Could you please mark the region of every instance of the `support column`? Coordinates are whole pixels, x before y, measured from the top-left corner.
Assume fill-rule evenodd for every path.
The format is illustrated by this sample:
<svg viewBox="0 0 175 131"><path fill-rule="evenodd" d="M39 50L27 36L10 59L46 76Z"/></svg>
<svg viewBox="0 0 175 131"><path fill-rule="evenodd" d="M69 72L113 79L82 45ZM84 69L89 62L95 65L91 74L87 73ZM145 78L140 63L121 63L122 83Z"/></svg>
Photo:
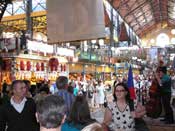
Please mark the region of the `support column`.
<svg viewBox="0 0 175 131"><path fill-rule="evenodd" d="M114 9L112 8L111 8L110 15L111 15L110 28L110 43L109 50L110 54L109 52L109 57L112 57L112 52L111 47L114 47L114 39L113 41L114 33L114 27L113 23L114 25L113 20L114 12L113 14ZM114 0L111 0L111 5L113 5ZM110 58L108 59L110 60ZM111 61L109 61L109 62L110 62Z"/></svg>
<svg viewBox="0 0 175 131"><path fill-rule="evenodd" d="M26 21L27 25L26 29L26 33L30 35L28 36L26 36L30 39L34 38L33 37L33 27L31 15L32 11L32 0L26 0Z"/></svg>

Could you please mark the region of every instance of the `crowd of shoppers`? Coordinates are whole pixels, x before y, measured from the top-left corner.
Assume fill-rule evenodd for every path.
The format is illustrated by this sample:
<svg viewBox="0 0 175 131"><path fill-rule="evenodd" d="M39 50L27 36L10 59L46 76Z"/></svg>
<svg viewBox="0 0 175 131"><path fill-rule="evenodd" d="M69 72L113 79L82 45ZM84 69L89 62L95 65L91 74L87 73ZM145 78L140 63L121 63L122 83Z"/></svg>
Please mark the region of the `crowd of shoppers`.
<svg viewBox="0 0 175 131"><path fill-rule="evenodd" d="M11 87L4 82L0 100L0 131L52 131L56 130L61 131L104 131L108 130L117 131L123 130L130 131L135 131L135 118L143 118L146 114L146 110L142 104L144 100L142 99L141 103L137 102L137 99L134 103L135 110L132 110L130 105L132 101L129 96L128 88L126 84L127 80L125 79L121 80L115 80L114 84L110 85L106 83L106 86L102 80L95 81L97 80L83 81L77 78L77 81L68 81L68 78L64 76L59 76L56 81L50 88L45 82L35 85L30 85L30 82L25 80L17 80L13 81ZM156 78L159 84L159 87L162 94L162 100L163 106L165 110L165 124L172 124L174 121L172 113L173 113L170 103L171 95L171 78L167 74L166 67L161 67L157 73ZM99 123L96 119L92 119L91 114L92 108L98 108L105 109L104 119L102 123ZM146 79L134 78L134 81L138 88L136 88L136 94L138 89L142 89L141 92L149 86L151 81ZM104 107L105 99L107 93L113 93L113 101L107 103L106 108ZM145 88L140 88L141 85Z"/></svg>

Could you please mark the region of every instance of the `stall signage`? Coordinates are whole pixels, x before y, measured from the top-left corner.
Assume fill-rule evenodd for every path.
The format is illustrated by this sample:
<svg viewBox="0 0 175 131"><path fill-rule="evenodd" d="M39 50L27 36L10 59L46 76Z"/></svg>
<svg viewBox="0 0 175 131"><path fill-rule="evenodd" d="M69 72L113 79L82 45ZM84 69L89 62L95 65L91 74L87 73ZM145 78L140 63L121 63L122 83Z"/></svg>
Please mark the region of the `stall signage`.
<svg viewBox="0 0 175 131"><path fill-rule="evenodd" d="M101 57L96 55L97 54L91 54L91 61L101 61Z"/></svg>
<svg viewBox="0 0 175 131"><path fill-rule="evenodd" d="M15 52L9 52L11 53L7 52L9 53L1 53L1 57L16 57L17 53Z"/></svg>
<svg viewBox="0 0 175 131"><path fill-rule="evenodd" d="M81 52L80 57L78 58L88 60L90 59L90 54L86 52Z"/></svg>
<svg viewBox="0 0 175 131"><path fill-rule="evenodd" d="M51 45L45 44L41 42L33 41L28 40L27 43L27 47L29 50L42 52L49 53L53 53L53 46Z"/></svg>
<svg viewBox="0 0 175 131"><path fill-rule="evenodd" d="M57 50L57 54L61 56L67 56L74 57L74 50L66 48L62 48L58 47Z"/></svg>
<svg viewBox="0 0 175 131"><path fill-rule="evenodd" d="M96 55L97 54L90 54L86 52L81 52L80 57L79 55L79 59L89 60L94 61L101 61L101 57Z"/></svg>

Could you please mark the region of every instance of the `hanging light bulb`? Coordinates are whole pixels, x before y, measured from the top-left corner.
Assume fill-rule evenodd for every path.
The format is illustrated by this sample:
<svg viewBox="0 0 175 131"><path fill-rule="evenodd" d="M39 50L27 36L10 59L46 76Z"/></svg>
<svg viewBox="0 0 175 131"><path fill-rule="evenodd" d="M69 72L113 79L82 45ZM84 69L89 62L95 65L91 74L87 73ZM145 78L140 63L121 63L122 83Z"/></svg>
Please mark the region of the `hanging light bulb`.
<svg viewBox="0 0 175 131"><path fill-rule="evenodd" d="M175 29L172 29L171 32L171 34L175 35Z"/></svg>
<svg viewBox="0 0 175 131"><path fill-rule="evenodd" d="M152 39L151 38L150 43L154 44L156 42L154 41L156 40Z"/></svg>
<svg viewBox="0 0 175 131"><path fill-rule="evenodd" d="M91 41L94 45L96 42L96 40L91 40Z"/></svg>
<svg viewBox="0 0 175 131"><path fill-rule="evenodd" d="M99 45L102 46L104 45L104 40L102 39L99 40Z"/></svg>
<svg viewBox="0 0 175 131"><path fill-rule="evenodd" d="M87 45L87 41L82 42L85 44L83 45Z"/></svg>
<svg viewBox="0 0 175 131"><path fill-rule="evenodd" d="M114 51L116 49L113 47L111 47L111 50Z"/></svg>

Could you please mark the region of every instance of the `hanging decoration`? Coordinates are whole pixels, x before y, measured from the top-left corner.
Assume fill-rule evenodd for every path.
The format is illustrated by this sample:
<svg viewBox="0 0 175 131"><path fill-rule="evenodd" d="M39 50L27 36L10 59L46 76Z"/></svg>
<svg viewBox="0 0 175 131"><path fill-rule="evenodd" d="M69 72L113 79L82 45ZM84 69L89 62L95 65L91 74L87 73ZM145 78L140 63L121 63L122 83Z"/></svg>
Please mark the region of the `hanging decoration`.
<svg viewBox="0 0 175 131"><path fill-rule="evenodd" d="M106 8L104 8L105 21L105 27L110 27L110 19L108 14L106 10Z"/></svg>
<svg viewBox="0 0 175 131"><path fill-rule="evenodd" d="M30 71L31 69L31 62L29 61L27 61L27 71Z"/></svg>
<svg viewBox="0 0 175 131"><path fill-rule="evenodd" d="M57 71L59 63L58 59L56 58L51 58L49 61L50 70L53 71Z"/></svg>
<svg viewBox="0 0 175 131"><path fill-rule="evenodd" d="M25 65L23 60L21 60L20 63L20 70L23 71L25 70Z"/></svg>
<svg viewBox="0 0 175 131"><path fill-rule="evenodd" d="M10 59L8 59L7 61L6 59L6 63L5 70L7 71L11 71L11 69L12 63Z"/></svg>
<svg viewBox="0 0 175 131"><path fill-rule="evenodd" d="M66 70L66 65L64 64L63 69L64 73Z"/></svg>
<svg viewBox="0 0 175 131"><path fill-rule="evenodd" d="M36 64L36 71L40 71L40 66L38 62Z"/></svg>
<svg viewBox="0 0 175 131"><path fill-rule="evenodd" d="M122 22L120 26L120 30L119 39L120 42L125 41L130 41L130 39L127 32L126 27L124 22Z"/></svg>
<svg viewBox="0 0 175 131"><path fill-rule="evenodd" d="M61 64L60 68L61 66L61 73L63 70L63 65Z"/></svg>
<svg viewBox="0 0 175 131"><path fill-rule="evenodd" d="M41 71L44 71L44 63L42 61L41 66Z"/></svg>

